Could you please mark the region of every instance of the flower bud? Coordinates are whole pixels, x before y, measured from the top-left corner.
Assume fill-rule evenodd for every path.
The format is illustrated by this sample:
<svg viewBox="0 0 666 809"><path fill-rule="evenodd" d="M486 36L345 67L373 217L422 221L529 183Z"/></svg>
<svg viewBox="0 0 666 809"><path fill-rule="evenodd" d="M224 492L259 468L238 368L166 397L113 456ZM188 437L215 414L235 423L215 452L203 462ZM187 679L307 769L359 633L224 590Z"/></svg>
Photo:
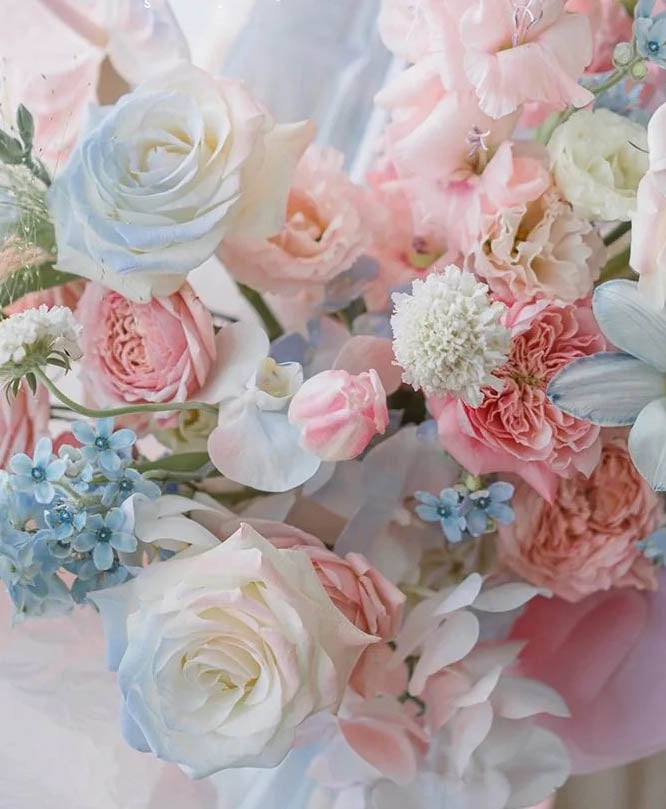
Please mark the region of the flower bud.
<svg viewBox="0 0 666 809"><path fill-rule="evenodd" d="M357 457L367 446L374 435L384 433L389 420L385 392L375 369L353 376L344 370L331 370L320 373L304 383L292 400L289 410L289 420L302 429L301 445L326 461L342 461Z"/></svg>
<svg viewBox="0 0 666 809"><path fill-rule="evenodd" d="M647 77L648 71L647 65L644 61L640 61L633 65L630 72L632 78L637 81L641 81Z"/></svg>
<svg viewBox="0 0 666 809"><path fill-rule="evenodd" d="M634 57L634 50L633 45L629 42L619 42L614 49L613 58L613 63L618 67L625 67L630 64Z"/></svg>

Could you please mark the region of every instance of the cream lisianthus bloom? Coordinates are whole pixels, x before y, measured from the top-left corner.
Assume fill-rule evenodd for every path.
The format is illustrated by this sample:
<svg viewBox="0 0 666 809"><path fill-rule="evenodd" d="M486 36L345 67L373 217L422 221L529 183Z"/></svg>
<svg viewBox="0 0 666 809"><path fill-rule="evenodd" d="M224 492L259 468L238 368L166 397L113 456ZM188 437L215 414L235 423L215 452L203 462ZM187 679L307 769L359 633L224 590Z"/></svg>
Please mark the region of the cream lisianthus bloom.
<svg viewBox="0 0 666 809"><path fill-rule="evenodd" d="M564 196L574 207L575 213L586 218L605 220L629 220L636 207L637 188L648 168L646 128L606 109L579 111L555 130L548 145L555 182Z"/></svg>
<svg viewBox="0 0 666 809"><path fill-rule="evenodd" d="M312 137L312 124L276 125L267 110L259 104L241 82L214 77L185 62L176 68L144 83L109 110L97 110L69 163L49 190L48 203L55 224L59 267L108 286L135 300L146 301L152 294L169 295L178 288L189 271L201 265L231 232L261 239L275 234L282 226L292 171Z"/></svg>
<svg viewBox="0 0 666 809"><path fill-rule="evenodd" d="M129 583L91 595L101 612L106 629L111 667L118 669L118 679L123 698L123 730L129 744L180 765L191 777L204 777L228 767L269 767L277 765L291 749L298 728L310 715L338 707L352 670L361 652L377 639L359 630L338 610L324 590L306 553L296 550L279 550L245 524L229 540L194 556L186 554L147 568Z"/></svg>

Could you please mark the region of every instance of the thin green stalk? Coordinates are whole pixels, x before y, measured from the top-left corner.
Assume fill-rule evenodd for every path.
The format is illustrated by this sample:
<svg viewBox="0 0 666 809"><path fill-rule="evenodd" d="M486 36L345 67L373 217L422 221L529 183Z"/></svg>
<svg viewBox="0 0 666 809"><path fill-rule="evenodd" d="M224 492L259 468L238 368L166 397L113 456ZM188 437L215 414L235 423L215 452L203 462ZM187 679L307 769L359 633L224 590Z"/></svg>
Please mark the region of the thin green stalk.
<svg viewBox="0 0 666 809"><path fill-rule="evenodd" d="M88 408L73 400L57 387L42 369L35 369L35 375L56 398L71 410L83 416L94 418L101 418L114 417L138 413L151 413L181 411L204 410L216 414L218 413L218 407L199 402L194 402L154 404L141 404L109 409L100 409Z"/></svg>
<svg viewBox="0 0 666 809"><path fill-rule="evenodd" d="M272 341L283 335L284 332L278 320L263 299L260 293L243 284L237 282L238 289L245 298L259 315L266 329L269 339Z"/></svg>
<svg viewBox="0 0 666 809"><path fill-rule="evenodd" d="M603 239L605 246L610 246L631 230L632 225L630 221L625 222L621 222L607 234L606 234Z"/></svg>
<svg viewBox="0 0 666 809"><path fill-rule="evenodd" d="M629 265L630 252L630 248L627 248L610 260L603 269L599 279L598 284L611 280L619 278L634 278L635 274Z"/></svg>

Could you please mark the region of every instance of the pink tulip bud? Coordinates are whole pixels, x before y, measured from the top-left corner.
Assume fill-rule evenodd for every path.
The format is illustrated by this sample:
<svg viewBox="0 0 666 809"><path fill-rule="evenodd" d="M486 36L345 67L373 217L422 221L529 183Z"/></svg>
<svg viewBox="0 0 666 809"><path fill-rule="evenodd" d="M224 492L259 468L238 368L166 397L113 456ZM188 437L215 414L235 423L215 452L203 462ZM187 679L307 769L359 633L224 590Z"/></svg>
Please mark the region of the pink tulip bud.
<svg viewBox="0 0 666 809"><path fill-rule="evenodd" d="M388 414L385 391L375 369L353 376L344 370L329 370L318 374L304 383L292 400L289 410L289 420L302 429L301 445L327 461L342 461L357 457L367 446L374 435L384 433L388 423Z"/></svg>

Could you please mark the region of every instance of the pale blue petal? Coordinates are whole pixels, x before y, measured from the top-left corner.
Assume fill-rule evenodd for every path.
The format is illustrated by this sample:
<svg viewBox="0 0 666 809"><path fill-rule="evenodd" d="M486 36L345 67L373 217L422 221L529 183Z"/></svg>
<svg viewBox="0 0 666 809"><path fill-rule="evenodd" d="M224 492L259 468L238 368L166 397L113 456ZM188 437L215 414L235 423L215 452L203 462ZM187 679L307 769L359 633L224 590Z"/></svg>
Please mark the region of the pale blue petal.
<svg viewBox="0 0 666 809"><path fill-rule="evenodd" d="M58 481L65 473L67 466L66 460L55 460L48 464L45 471L47 480L51 482Z"/></svg>
<svg viewBox="0 0 666 809"><path fill-rule="evenodd" d="M90 445L94 443L96 436L94 431L89 424L82 422L75 422L72 426L72 431L77 440L84 445Z"/></svg>
<svg viewBox="0 0 666 809"><path fill-rule="evenodd" d="M456 517L441 518L441 525L443 532L448 540L453 543L457 543L461 541L462 535L460 525L460 518Z"/></svg>
<svg viewBox="0 0 666 809"><path fill-rule="evenodd" d="M106 527L107 527L113 531L116 531L122 528L125 519L123 513L118 507L109 511L106 517L105 522Z"/></svg>
<svg viewBox="0 0 666 809"><path fill-rule="evenodd" d="M594 292L593 307L595 316L604 334L615 347L666 373L666 309L656 308L639 292L637 283L620 278L603 284Z"/></svg>
<svg viewBox="0 0 666 809"><path fill-rule="evenodd" d="M55 496L55 490L49 481L41 481L35 488L35 498L38 503L45 504L49 504Z"/></svg>
<svg viewBox="0 0 666 809"><path fill-rule="evenodd" d="M112 567L114 560L114 552L109 542L98 542L95 546L93 552L93 561L98 570L107 570Z"/></svg>
<svg viewBox="0 0 666 809"><path fill-rule="evenodd" d="M136 440L136 433L129 429L121 429L109 436L109 445L112 449L116 450L128 448L134 444Z"/></svg>
<svg viewBox="0 0 666 809"><path fill-rule="evenodd" d="M35 481L30 475L20 475L12 479L12 486L16 492L33 492L35 485Z"/></svg>
<svg viewBox="0 0 666 809"><path fill-rule="evenodd" d="M505 525L511 525L515 520L515 514L512 508L500 502L492 502L487 509L487 514L499 523Z"/></svg>
<svg viewBox="0 0 666 809"><path fill-rule="evenodd" d="M666 397L652 402L640 413L630 433L628 445L633 462L640 473L650 484L655 491L666 491Z"/></svg>
<svg viewBox="0 0 666 809"><path fill-rule="evenodd" d="M460 501L459 495L455 490L451 489L446 489L441 492L440 496L440 500L443 505L450 508L454 508L458 506Z"/></svg>
<svg viewBox="0 0 666 809"><path fill-rule="evenodd" d="M420 501L424 504L437 508L440 504L439 498L429 492L417 491L414 496Z"/></svg>
<svg viewBox="0 0 666 809"><path fill-rule="evenodd" d="M87 522L88 528L92 531L98 531L105 526L104 520L102 516L98 514L94 514L89 517Z"/></svg>
<svg viewBox="0 0 666 809"><path fill-rule="evenodd" d="M96 425L97 436L105 438L109 438L113 432L114 422L114 418L110 417L98 419Z"/></svg>
<svg viewBox="0 0 666 809"><path fill-rule="evenodd" d="M121 552L130 553L137 549L137 539L132 534L125 532L114 532L111 537L110 544L117 550Z"/></svg>
<svg viewBox="0 0 666 809"><path fill-rule="evenodd" d="M97 544L97 537L95 533L89 532L84 532L75 537L71 544L75 550L82 553L90 551Z"/></svg>
<svg viewBox="0 0 666 809"><path fill-rule="evenodd" d="M486 513L483 509L475 508L465 515L468 530L473 536L477 537L482 535L486 531L488 524Z"/></svg>
<svg viewBox="0 0 666 809"><path fill-rule="evenodd" d="M558 408L578 418L604 426L626 426L632 424L646 405L653 400L666 395L666 379L661 372L627 354L611 352L604 352L596 355L575 360L560 371L552 380L548 386L547 392L550 399Z"/></svg>
<svg viewBox="0 0 666 809"><path fill-rule="evenodd" d="M36 445L34 453L34 466L46 467L51 459L52 453L52 441L48 438L41 438Z"/></svg>
<svg viewBox="0 0 666 809"><path fill-rule="evenodd" d="M492 500L496 502L504 502L509 500L514 496L515 488L512 484L502 481L493 482L489 487L489 492Z"/></svg>
<svg viewBox="0 0 666 809"><path fill-rule="evenodd" d="M428 505L421 504L416 506L416 512L420 518L426 522L438 522L441 516L436 507Z"/></svg>
<svg viewBox="0 0 666 809"><path fill-rule="evenodd" d="M23 453L14 455L11 459L9 465L11 471L19 475L30 476L33 468L33 460L27 455Z"/></svg>
<svg viewBox="0 0 666 809"><path fill-rule="evenodd" d="M110 471L117 471L121 466L121 461L118 455L110 448L99 453L99 463L101 468Z"/></svg>

